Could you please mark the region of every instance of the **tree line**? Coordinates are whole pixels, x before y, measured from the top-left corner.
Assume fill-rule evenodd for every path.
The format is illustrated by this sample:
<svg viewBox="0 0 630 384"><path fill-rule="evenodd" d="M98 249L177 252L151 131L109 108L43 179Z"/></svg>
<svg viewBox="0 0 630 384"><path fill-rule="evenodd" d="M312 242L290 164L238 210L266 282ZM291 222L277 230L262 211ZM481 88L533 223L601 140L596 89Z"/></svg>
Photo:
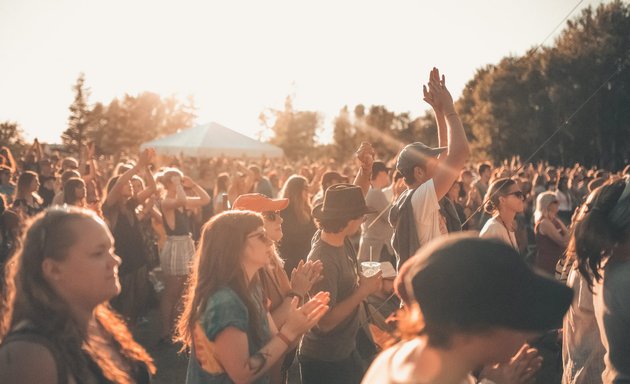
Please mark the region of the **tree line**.
<svg viewBox="0 0 630 384"><path fill-rule="evenodd" d="M560 127L560 131L540 150L533 160L543 159L562 164L578 163L609 168L621 167L630 160L630 4L615 0L595 8L588 7L566 25L552 46L534 47L522 56L507 56L498 63L480 67L465 87L456 107L467 131L474 156L478 159L500 160L516 155L526 158ZM408 112L395 112L382 105L342 107L333 122L333 144L320 145L316 139L323 125L322 115L315 111L296 110L289 95L282 109L267 109L259 115L261 125L272 132L270 142L283 148L287 157L294 159L305 156L333 156L342 160L353 154L347 148L357 148L361 141L371 141L380 157L391 159L404 144L413 141L422 141L430 145L437 145L436 128L432 114L427 111L416 119ZM133 151L142 143L193 125L196 117L193 99L182 102L173 96L165 98L150 92L116 98L107 104L99 103L89 104L89 90L85 85L85 76L81 74L73 87L75 98L70 107L68 127L62 136L63 143L74 153L82 143L95 142L98 153L107 155ZM24 144L19 127L15 122L0 123L0 139L19 150Z"/></svg>

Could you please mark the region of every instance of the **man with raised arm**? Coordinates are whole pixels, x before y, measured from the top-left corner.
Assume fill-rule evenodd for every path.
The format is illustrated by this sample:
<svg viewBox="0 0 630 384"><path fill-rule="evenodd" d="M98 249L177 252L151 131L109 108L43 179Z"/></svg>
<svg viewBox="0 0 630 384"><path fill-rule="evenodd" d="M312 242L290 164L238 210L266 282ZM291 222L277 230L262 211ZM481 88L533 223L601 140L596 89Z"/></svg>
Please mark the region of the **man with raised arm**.
<svg viewBox="0 0 630 384"><path fill-rule="evenodd" d="M442 74L441 78L437 67L430 72L428 88L423 86L424 100L433 107L437 122L439 147L431 148L419 141L406 145L399 154L396 167L403 177L408 189L398 197L390 212L389 219L394 229L392 244L396 252L399 266L415 253L419 248L434 238L447 233L445 224L441 218L439 200L446 195L468 159L470 154L467 138L461 122L453 104L453 99L445 85L445 79Z"/></svg>

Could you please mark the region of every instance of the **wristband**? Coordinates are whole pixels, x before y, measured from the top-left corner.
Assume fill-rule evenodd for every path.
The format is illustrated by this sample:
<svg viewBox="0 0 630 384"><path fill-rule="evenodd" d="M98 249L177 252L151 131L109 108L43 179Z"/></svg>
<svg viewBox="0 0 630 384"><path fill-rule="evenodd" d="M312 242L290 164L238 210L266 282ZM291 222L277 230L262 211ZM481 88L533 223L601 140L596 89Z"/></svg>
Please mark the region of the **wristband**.
<svg viewBox="0 0 630 384"><path fill-rule="evenodd" d="M276 334L277 337L281 339L282 343L283 342L289 347L291 346L291 342L288 337L284 335L281 331L277 331L279 332Z"/></svg>
<svg viewBox="0 0 630 384"><path fill-rule="evenodd" d="M445 117L448 118L452 116L454 116L459 117L457 112L453 112L446 114Z"/></svg>

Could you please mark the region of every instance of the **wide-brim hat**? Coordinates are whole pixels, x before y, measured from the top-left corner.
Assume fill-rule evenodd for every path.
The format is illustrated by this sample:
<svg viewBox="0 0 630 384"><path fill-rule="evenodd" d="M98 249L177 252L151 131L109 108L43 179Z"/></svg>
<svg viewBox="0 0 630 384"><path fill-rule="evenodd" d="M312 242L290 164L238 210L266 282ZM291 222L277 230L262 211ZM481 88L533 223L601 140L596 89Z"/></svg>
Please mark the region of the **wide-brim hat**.
<svg viewBox="0 0 630 384"><path fill-rule="evenodd" d="M375 213L376 211L369 208L366 204L362 189L358 186L350 184L337 184L328 188L325 192L323 202L314 207L312 213L316 219L337 219L356 218L369 213Z"/></svg>
<svg viewBox="0 0 630 384"><path fill-rule="evenodd" d="M404 277L407 294L411 293L419 305L424 317L428 323L449 325L459 329L469 329L494 326L518 330L540 332L561 327L563 317L572 301L574 291L549 277L539 274L530 268L513 248L498 240L481 239L473 235L464 233L436 240L423 247L409 262L413 263Z"/></svg>

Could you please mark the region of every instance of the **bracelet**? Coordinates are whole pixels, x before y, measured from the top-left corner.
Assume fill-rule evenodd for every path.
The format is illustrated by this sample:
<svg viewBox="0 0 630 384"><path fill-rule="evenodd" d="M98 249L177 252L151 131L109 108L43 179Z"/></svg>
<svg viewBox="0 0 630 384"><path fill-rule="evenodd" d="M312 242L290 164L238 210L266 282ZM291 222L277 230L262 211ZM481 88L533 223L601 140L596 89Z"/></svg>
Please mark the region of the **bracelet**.
<svg viewBox="0 0 630 384"><path fill-rule="evenodd" d="M304 302L304 296L293 290L292 290L287 293L287 297L292 297L290 298L296 297L301 301L299 302Z"/></svg>
<svg viewBox="0 0 630 384"><path fill-rule="evenodd" d="M290 347L292 343L289 338L280 331L279 330L277 334L275 335L282 340L280 341L284 342L287 346L288 347Z"/></svg>
<svg viewBox="0 0 630 384"><path fill-rule="evenodd" d="M446 118L448 118L452 116L454 116L459 117L457 112L452 112L450 113L445 115Z"/></svg>

